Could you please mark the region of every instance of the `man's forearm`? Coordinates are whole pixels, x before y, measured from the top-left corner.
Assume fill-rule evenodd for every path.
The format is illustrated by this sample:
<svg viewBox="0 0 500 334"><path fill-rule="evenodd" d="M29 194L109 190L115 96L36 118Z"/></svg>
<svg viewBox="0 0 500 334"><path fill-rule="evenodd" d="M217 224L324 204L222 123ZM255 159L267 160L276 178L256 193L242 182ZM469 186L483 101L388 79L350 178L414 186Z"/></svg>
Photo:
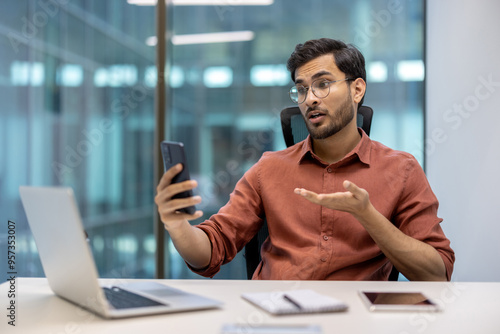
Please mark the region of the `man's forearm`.
<svg viewBox="0 0 500 334"><path fill-rule="evenodd" d="M447 280L446 273L446 269L443 261L436 249L429 245L413 238L405 234L396 227L370 204L368 209L362 214L355 216L365 228L372 238L397 269L409 280L434 281L438 281Z"/></svg>
<svg viewBox="0 0 500 334"><path fill-rule="evenodd" d="M205 232L198 228L191 226L187 220L185 222L176 226L175 228L167 229L171 239L175 247L184 260L195 269L201 269L206 267L210 264L212 247L209 239Z"/></svg>

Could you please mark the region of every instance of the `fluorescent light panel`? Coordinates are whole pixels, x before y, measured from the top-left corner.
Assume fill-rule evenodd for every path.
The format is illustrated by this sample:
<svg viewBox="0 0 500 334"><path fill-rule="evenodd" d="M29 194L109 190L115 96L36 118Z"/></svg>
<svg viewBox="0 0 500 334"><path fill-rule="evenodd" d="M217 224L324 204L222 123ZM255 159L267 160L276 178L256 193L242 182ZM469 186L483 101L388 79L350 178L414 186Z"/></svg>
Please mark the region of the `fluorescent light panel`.
<svg viewBox="0 0 500 334"><path fill-rule="evenodd" d="M396 68L397 76L401 81L423 81L425 77L425 66L422 60L407 60L405 61L399 61Z"/></svg>
<svg viewBox="0 0 500 334"><path fill-rule="evenodd" d="M380 61L374 61L367 64L367 76L369 81L374 82L383 82L387 81L388 75L388 70L387 66L384 62Z"/></svg>
<svg viewBox="0 0 500 334"><path fill-rule="evenodd" d="M152 46L156 46L157 44L157 37L155 36L151 36L147 38L145 42L147 44L145 45Z"/></svg>
<svg viewBox="0 0 500 334"><path fill-rule="evenodd" d="M211 5L216 6L264 6L273 4L274 0L172 0L173 5L196 6L207 6Z"/></svg>
<svg viewBox="0 0 500 334"><path fill-rule="evenodd" d="M203 81L206 87L211 88L222 88L229 87L233 82L233 71L230 67L226 66L215 66L206 68L203 74Z"/></svg>
<svg viewBox="0 0 500 334"><path fill-rule="evenodd" d="M254 38L254 33L251 31L236 31L232 32L209 33L201 34L196 34L176 35L172 36L172 43L175 45L208 44L209 43L221 43L232 42L249 41Z"/></svg>
<svg viewBox="0 0 500 334"><path fill-rule="evenodd" d="M256 65L251 68L250 73L250 79L251 83L255 86L283 86L288 85L290 81L289 73L285 64L280 64L276 65Z"/></svg>
<svg viewBox="0 0 500 334"><path fill-rule="evenodd" d="M238 31L234 32L209 33L203 34L179 35L174 35L172 38L172 43L175 45L206 44L211 43L221 43L232 42L249 41L254 38L254 33L251 31ZM156 46L157 42L157 36L150 36L145 41L146 45L151 46Z"/></svg>
<svg viewBox="0 0 500 334"><path fill-rule="evenodd" d="M178 6L263 6L272 5L274 2L274 0L171 0L171 4ZM155 0L127 0L128 4L143 6L152 6L156 5L157 1Z"/></svg>
<svg viewBox="0 0 500 334"><path fill-rule="evenodd" d="M61 66L57 69L56 76L56 81L59 85L69 87L76 87L80 86L83 82L84 78L84 74L83 67L79 65L75 64L66 64Z"/></svg>
<svg viewBox="0 0 500 334"><path fill-rule="evenodd" d="M34 62L14 61L11 65L10 71L11 77L11 81L12 85L17 86L40 86L44 83L45 79L45 67L43 63L39 62Z"/></svg>

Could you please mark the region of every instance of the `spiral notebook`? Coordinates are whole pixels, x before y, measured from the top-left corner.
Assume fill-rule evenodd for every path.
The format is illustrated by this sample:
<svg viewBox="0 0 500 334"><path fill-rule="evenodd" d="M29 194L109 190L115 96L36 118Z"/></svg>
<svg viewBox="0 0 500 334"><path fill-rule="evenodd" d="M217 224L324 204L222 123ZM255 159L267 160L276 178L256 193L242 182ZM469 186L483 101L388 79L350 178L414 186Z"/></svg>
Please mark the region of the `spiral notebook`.
<svg viewBox="0 0 500 334"><path fill-rule="evenodd" d="M248 301L272 314L278 315L316 313L329 312L336 312L348 310L348 305L342 301L328 296L322 295L312 290L292 290L290 291L269 292L255 293L248 293L242 294L242 298Z"/></svg>

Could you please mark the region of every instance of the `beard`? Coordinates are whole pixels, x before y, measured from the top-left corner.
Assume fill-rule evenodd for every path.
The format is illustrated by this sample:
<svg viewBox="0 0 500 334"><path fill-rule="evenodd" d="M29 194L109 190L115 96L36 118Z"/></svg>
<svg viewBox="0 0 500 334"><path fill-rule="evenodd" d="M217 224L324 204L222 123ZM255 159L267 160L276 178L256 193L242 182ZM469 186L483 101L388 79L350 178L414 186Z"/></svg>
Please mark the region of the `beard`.
<svg viewBox="0 0 500 334"><path fill-rule="evenodd" d="M310 135L311 135L312 139L325 139L337 133L347 126L353 119L355 115L354 107L352 104L350 90L349 94L344 101L336 110L334 114L327 113L325 116L325 120L318 125L312 124L306 119L305 120L306 126ZM326 112L326 110L318 109L319 110Z"/></svg>

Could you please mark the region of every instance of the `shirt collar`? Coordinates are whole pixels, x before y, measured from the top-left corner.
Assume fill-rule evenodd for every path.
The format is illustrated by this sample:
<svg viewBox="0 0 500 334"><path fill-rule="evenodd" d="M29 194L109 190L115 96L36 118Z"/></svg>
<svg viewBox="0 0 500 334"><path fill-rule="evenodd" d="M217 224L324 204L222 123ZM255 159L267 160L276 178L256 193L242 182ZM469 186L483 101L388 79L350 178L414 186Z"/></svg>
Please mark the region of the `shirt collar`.
<svg viewBox="0 0 500 334"><path fill-rule="evenodd" d="M340 165L350 160L355 156L363 163L370 166L371 146L371 140L365 132L360 128L357 129L361 135L361 139L352 151L347 154L347 155L335 164ZM300 157L298 162L299 164L303 163L306 159L317 159L313 152L311 139L309 134L308 137L300 144L302 145Z"/></svg>

